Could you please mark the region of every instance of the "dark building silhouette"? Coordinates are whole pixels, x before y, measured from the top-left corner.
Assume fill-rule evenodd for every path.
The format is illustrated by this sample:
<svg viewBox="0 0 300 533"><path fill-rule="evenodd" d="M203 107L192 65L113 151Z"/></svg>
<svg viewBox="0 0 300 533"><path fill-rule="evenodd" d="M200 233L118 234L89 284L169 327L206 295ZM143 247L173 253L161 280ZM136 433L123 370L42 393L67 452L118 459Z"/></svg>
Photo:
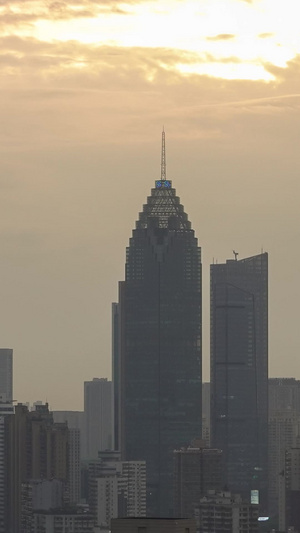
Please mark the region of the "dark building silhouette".
<svg viewBox="0 0 300 533"><path fill-rule="evenodd" d="M111 533L196 533L196 522L191 519L184 519L176 518L172 519L146 518L119 518L111 520L112 526Z"/></svg>
<svg viewBox="0 0 300 533"><path fill-rule="evenodd" d="M229 489L249 499L251 490L259 490L261 504L265 506L267 494L268 403L268 254L264 253L259 255L241 260L229 260L224 264L211 264L211 412L212 446L223 449L225 480Z"/></svg>
<svg viewBox="0 0 300 533"><path fill-rule="evenodd" d="M6 519L7 533L19 533L25 529L23 521L22 499L25 508L24 500L28 492L28 485L34 480L59 480L63 483L64 493L64 503L68 498L68 428L66 424L54 424L52 415L49 411L48 404L36 406L36 410L29 412L26 406L19 404L15 407L15 414L8 415L5 419L5 454L7 498L6 504L7 508Z"/></svg>
<svg viewBox="0 0 300 533"><path fill-rule="evenodd" d="M176 515L183 518L193 518L195 515L195 509L199 504L200 498L205 496L208 491L212 490L217 491L221 491L223 487L222 451L217 449L205 448L203 440L194 443L189 447L174 451L174 507L176 511Z"/></svg>
<svg viewBox="0 0 300 533"><path fill-rule="evenodd" d="M119 305L120 367L120 431L122 460L146 460L147 476L147 503L149 516L171 516L173 502L172 491L173 449L189 444L195 437L201 437L201 255L196 238L175 190L165 174L165 145L163 132L162 165L161 179L157 180L138 219L127 249L125 282L120 283Z"/></svg>

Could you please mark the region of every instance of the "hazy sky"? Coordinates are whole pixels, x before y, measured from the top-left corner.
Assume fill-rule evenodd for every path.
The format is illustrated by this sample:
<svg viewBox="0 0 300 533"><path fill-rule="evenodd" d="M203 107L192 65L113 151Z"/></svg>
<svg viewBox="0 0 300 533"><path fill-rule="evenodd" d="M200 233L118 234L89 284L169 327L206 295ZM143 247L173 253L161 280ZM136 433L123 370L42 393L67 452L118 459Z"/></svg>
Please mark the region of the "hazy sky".
<svg viewBox="0 0 300 533"><path fill-rule="evenodd" d="M0 0L0 98L1 274L1 346L14 348L14 397L19 401L48 400L53 409L82 409L84 380L111 375L111 301L116 301L118 281L124 279L125 249L139 212L160 172L161 129L165 126L167 143L167 178L172 179L201 245L203 256L204 345L203 354L204 379L209 379L209 265L215 257L220 262L233 257L232 249L239 251L239 258L269 251L270 376L300 376L299 277L300 175L300 41L298 0L236 0L88 1Z"/></svg>

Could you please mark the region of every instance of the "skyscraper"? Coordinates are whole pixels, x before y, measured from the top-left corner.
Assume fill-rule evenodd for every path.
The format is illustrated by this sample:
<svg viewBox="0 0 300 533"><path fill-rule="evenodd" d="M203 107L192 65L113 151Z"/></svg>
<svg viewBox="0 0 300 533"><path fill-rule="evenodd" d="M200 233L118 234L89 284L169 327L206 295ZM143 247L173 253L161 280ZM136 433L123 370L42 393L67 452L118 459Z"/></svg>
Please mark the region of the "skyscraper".
<svg viewBox="0 0 300 533"><path fill-rule="evenodd" d="M113 418L112 414L113 410L112 382L107 380L107 378L93 378L93 380L84 382L84 437L83 441L84 445L84 450L83 454L85 458L92 459L98 457L98 451L111 450L113 445Z"/></svg>
<svg viewBox="0 0 300 533"><path fill-rule="evenodd" d="M229 260L224 264L211 264L211 386L212 402L211 406L212 446L223 449L225 472L225 479L230 490L249 498L251 490L259 490L263 506L266 500L267 479L268 413L268 256L266 252L256 256L239 260Z"/></svg>
<svg viewBox="0 0 300 533"><path fill-rule="evenodd" d="M120 411L121 429L120 435L122 456L124 460L146 460L147 478L147 498L148 514L156 516L170 516L172 508L172 492L173 450L189 444L193 438L201 437L201 252L196 238L171 181L166 179L165 146L165 136L163 131L162 144L161 179L157 180L138 219L127 249L125 281L120 283L119 306Z"/></svg>

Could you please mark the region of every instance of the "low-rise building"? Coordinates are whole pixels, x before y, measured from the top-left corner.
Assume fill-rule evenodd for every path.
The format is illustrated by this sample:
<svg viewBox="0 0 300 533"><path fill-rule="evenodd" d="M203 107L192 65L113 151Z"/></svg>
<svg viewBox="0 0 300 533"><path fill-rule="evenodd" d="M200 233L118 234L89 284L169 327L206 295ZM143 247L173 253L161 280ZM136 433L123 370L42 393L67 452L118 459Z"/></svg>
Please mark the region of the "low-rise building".
<svg viewBox="0 0 300 533"><path fill-rule="evenodd" d="M201 498L200 502L195 511L195 516L199 533L254 533L258 532L258 528L259 506L243 500L240 495L235 495L228 492L220 492L210 491L205 497Z"/></svg>

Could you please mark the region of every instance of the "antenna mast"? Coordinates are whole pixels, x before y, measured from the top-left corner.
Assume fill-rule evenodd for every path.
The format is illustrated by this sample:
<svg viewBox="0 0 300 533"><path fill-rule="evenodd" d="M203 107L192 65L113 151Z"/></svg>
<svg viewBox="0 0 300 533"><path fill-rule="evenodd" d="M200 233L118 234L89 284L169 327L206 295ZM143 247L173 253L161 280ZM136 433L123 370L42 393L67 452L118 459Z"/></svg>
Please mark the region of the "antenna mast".
<svg viewBox="0 0 300 533"><path fill-rule="evenodd" d="M165 133L164 128L163 126L162 137L162 143L161 162L161 181L165 181L166 179L166 162L165 143Z"/></svg>

